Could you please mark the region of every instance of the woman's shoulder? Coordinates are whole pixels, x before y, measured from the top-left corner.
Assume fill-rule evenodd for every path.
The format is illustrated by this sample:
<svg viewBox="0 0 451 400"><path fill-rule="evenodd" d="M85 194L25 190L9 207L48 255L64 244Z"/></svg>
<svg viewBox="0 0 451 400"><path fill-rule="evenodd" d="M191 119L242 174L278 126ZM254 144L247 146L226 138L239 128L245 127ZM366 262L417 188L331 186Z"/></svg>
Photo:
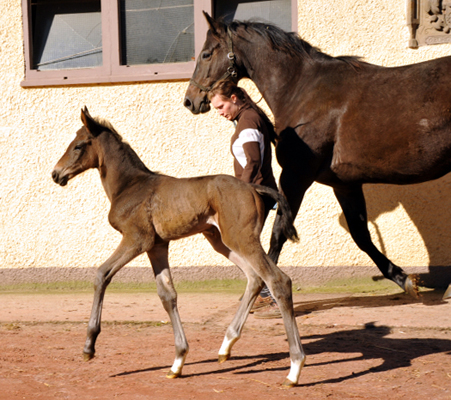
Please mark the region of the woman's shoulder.
<svg viewBox="0 0 451 400"><path fill-rule="evenodd" d="M249 106L248 105L245 109L244 108L240 114L240 116L238 121L237 128L238 126L242 129L252 128L259 129L262 123L262 119L258 112L256 110Z"/></svg>

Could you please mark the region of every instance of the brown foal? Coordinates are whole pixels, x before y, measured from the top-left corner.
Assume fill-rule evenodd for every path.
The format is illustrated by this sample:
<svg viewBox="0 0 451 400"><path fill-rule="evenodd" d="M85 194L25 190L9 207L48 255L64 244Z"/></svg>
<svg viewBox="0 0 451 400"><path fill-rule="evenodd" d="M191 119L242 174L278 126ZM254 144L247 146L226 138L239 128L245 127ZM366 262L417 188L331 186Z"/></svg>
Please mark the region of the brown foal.
<svg viewBox="0 0 451 400"><path fill-rule="evenodd" d="M150 171L131 148L109 124L92 118L85 106L81 114L83 125L53 170L52 176L54 181L64 187L71 178L90 168L98 168L104 189L111 203L109 223L123 235L117 250L99 267L95 282L95 294L83 353L86 360L93 358L95 353L95 343L100 331L102 304L106 288L115 274L130 261L144 252L148 254L156 279L158 294L173 326L176 353L175 360L167 376L172 379L180 376L188 351L188 346L177 307L177 296L172 280L168 262L168 245L170 241L200 233L204 235L216 251L222 254L239 267L245 273L248 283L237 312L227 331L219 353L219 361L223 362L230 357L232 346L239 338L251 307L265 282L280 307L289 344L291 369L283 385L290 386L297 384L305 359L293 310L291 279L272 262L261 246L260 237L264 219L264 206L260 195L270 196L278 201L278 216L284 221L285 235L295 241L298 235L292 224L292 215L286 199L276 191L263 187L244 183L232 176L220 175L179 179Z"/></svg>

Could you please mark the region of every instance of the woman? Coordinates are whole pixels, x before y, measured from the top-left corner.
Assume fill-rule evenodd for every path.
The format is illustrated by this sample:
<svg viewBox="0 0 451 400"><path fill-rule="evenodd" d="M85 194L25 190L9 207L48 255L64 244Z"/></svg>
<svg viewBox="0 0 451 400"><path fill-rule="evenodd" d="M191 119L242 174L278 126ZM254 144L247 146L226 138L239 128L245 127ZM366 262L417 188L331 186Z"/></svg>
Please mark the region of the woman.
<svg viewBox="0 0 451 400"><path fill-rule="evenodd" d="M266 186L278 190L273 173L271 163L272 159L271 148L271 141L274 141L275 135L274 128L271 122L264 112L256 105L243 89L230 81L219 81L208 94L210 102L220 115L236 124L234 133L231 139L231 151L234 158L234 168L235 176L242 181ZM256 318L281 318L281 313L266 285L255 302L251 312L255 312ZM273 199L266 197L262 197L265 207L265 219L275 203Z"/></svg>

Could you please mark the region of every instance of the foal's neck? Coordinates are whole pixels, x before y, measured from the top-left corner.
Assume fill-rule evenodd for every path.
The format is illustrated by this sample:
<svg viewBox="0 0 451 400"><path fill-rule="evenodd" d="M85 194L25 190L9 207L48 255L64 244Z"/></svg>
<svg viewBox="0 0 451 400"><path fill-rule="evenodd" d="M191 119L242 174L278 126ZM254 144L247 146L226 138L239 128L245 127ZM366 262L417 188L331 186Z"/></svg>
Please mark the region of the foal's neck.
<svg viewBox="0 0 451 400"><path fill-rule="evenodd" d="M125 190L151 173L128 144L121 141L122 140L109 132L105 132L100 135L97 140L99 163L99 170L102 183L105 191L108 197L111 202Z"/></svg>

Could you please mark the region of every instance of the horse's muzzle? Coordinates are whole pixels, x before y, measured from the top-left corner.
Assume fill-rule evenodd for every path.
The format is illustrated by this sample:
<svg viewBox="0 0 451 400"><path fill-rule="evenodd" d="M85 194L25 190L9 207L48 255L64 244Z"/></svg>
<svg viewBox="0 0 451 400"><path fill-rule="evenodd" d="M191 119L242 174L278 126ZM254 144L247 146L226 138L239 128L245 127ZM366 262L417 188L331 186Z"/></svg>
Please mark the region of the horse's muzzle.
<svg viewBox="0 0 451 400"><path fill-rule="evenodd" d="M70 178L66 175L61 177L60 173L56 170L53 170L52 175L52 177L53 181L61 186L65 186L67 183L69 179Z"/></svg>
<svg viewBox="0 0 451 400"><path fill-rule="evenodd" d="M186 95L184 102L184 106L190 110L193 114L205 113L209 111L210 109L210 103L206 98L199 103L199 106L196 106L192 100L187 96Z"/></svg>

